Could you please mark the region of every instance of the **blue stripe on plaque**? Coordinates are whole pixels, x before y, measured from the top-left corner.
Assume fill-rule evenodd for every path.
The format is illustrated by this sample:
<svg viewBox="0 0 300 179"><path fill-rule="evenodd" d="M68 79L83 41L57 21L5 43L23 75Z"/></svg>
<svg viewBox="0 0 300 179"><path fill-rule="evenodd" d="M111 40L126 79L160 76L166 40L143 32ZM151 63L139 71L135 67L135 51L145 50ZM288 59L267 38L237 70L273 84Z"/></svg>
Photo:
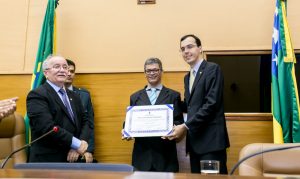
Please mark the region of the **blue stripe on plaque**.
<svg viewBox="0 0 300 179"><path fill-rule="evenodd" d="M125 137L131 137L124 129L123 133L125 134Z"/></svg>
<svg viewBox="0 0 300 179"><path fill-rule="evenodd" d="M171 110L175 110L174 109L170 104L166 104L166 106L168 106Z"/></svg>
<svg viewBox="0 0 300 179"><path fill-rule="evenodd" d="M127 112L131 110L134 106L130 106L127 108Z"/></svg>
<svg viewBox="0 0 300 179"><path fill-rule="evenodd" d="M172 130L168 133L166 134L169 135L174 131Z"/></svg>

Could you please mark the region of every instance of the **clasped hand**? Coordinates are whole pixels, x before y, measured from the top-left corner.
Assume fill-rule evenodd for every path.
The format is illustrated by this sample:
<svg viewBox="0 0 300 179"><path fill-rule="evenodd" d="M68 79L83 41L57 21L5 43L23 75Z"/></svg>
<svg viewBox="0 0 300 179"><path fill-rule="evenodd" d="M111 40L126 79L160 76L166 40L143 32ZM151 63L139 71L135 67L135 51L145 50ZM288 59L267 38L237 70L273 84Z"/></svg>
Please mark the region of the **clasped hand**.
<svg viewBox="0 0 300 179"><path fill-rule="evenodd" d="M88 143L86 141L82 140L81 141L80 147L77 150L71 149L70 150L67 157L67 161L72 162L70 163L75 162L77 161L79 156L81 155L85 157L86 157L85 154L88 147Z"/></svg>
<svg viewBox="0 0 300 179"><path fill-rule="evenodd" d="M81 139L81 143L80 146L77 150L78 153L82 155L85 153L88 147L88 143L86 141L82 140Z"/></svg>
<svg viewBox="0 0 300 179"><path fill-rule="evenodd" d="M16 97L12 98L3 100L0 100L0 119L5 117L13 113L16 109L16 102L18 99L18 97Z"/></svg>

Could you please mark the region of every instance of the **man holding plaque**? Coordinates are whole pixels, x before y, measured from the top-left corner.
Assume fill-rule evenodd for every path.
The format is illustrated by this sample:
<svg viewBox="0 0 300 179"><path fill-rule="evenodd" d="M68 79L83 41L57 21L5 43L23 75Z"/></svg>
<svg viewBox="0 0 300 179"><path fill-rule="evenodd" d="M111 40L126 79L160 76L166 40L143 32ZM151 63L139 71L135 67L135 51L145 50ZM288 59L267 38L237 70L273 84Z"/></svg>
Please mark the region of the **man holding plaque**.
<svg viewBox="0 0 300 179"><path fill-rule="evenodd" d="M220 162L220 174L227 174L227 170L226 163L227 159L226 148L229 147L229 141L224 114L223 99L223 90L224 82L223 75L220 68L217 64L209 62L203 59L201 42L199 38L191 34L182 37L180 41L180 48L183 58L190 66L191 70L184 78L184 85L185 91L184 96L183 111L187 113L187 121L183 124L174 127L174 132L166 137L172 140L181 137L187 130L187 138L186 142L187 151L190 155L191 173L200 173L200 160L216 160Z"/></svg>
<svg viewBox="0 0 300 179"><path fill-rule="evenodd" d="M151 58L146 60L144 67L145 76L148 82L148 84L142 89L138 91L131 95L130 100L130 107L138 107L142 106L149 109L149 116L151 116L150 108L154 105L164 105L172 108L172 121L171 131L173 124L178 125L183 123L183 116L180 107L181 100L180 93L166 87L161 84L161 79L163 71L162 65L161 61L157 58ZM139 171L148 171L171 172L178 172L179 168L178 163L176 146L176 142L162 139L161 136L148 136L146 137L135 137L135 139L132 157L132 165ZM152 118L148 121L143 124L151 126L150 125L155 123ZM125 134L126 132L124 128L123 133L123 138L128 140L132 138ZM154 116L160 112L156 112L152 116ZM128 125L127 119L125 126Z"/></svg>

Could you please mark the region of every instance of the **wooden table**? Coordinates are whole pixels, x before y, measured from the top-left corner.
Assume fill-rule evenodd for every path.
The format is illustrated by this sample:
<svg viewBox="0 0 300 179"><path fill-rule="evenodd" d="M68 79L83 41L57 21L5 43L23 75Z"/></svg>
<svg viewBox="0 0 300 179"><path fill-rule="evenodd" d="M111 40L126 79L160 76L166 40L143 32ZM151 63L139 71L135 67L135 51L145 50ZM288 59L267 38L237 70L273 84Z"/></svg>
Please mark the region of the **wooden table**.
<svg viewBox="0 0 300 179"><path fill-rule="evenodd" d="M266 179L266 177L251 177L232 175L234 176L220 175L206 175L186 173L174 173L152 172L109 172L97 171L75 170L41 170L7 169L0 169L0 177L3 178L76 178L81 179L79 178L86 179L92 178L107 179L210 179L214 178L221 179L250 179L255 178L262 179ZM273 179L268 177L267 179Z"/></svg>

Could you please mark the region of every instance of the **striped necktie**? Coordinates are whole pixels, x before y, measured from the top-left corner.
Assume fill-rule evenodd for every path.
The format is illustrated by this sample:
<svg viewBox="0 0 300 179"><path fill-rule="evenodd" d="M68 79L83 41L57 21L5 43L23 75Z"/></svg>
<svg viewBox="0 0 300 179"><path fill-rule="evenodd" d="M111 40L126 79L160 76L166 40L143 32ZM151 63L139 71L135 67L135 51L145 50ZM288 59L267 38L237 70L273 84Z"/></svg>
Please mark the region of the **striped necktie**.
<svg viewBox="0 0 300 179"><path fill-rule="evenodd" d="M195 78L195 72L192 68L190 71L189 85L189 88L190 94L191 92Z"/></svg>
<svg viewBox="0 0 300 179"><path fill-rule="evenodd" d="M151 92L149 96L149 99L152 105L154 105L156 101L157 97L156 92L157 89L155 88L151 88Z"/></svg>
<svg viewBox="0 0 300 179"><path fill-rule="evenodd" d="M65 106L67 109L67 110L73 121L74 123L74 115L71 108L70 104L67 98L66 92L62 87L59 91L59 92L62 96L63 102Z"/></svg>

